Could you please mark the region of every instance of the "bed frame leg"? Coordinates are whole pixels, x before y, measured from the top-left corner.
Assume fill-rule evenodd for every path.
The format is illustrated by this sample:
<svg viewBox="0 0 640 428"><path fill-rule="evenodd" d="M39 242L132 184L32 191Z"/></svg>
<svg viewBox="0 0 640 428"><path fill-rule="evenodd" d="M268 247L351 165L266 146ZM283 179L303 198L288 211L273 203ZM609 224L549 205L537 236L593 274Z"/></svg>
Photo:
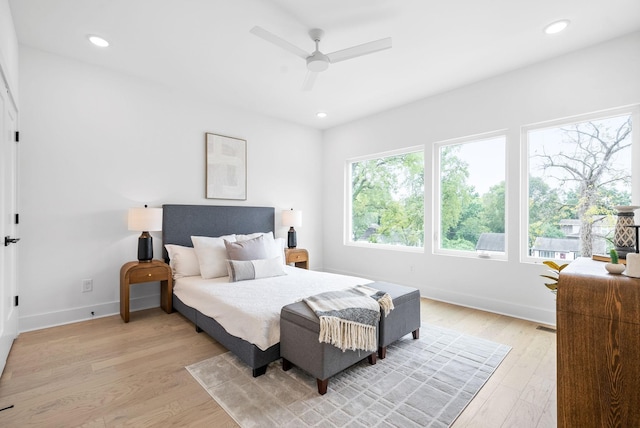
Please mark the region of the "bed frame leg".
<svg viewBox="0 0 640 428"><path fill-rule="evenodd" d="M198 333L204 332L203 331L200 327L196 325L195 327L195 331Z"/></svg>
<svg viewBox="0 0 640 428"><path fill-rule="evenodd" d="M265 374L268 365L264 365L264 366L256 368L253 369L252 372L253 377L257 377Z"/></svg>
<svg viewBox="0 0 640 428"><path fill-rule="evenodd" d="M415 340L419 339L419 331L420 329L419 328L417 329L412 332L413 338Z"/></svg>
<svg viewBox="0 0 640 428"><path fill-rule="evenodd" d="M286 371L290 370L293 366L293 365L291 362L284 358L282 358L282 367L284 371Z"/></svg>

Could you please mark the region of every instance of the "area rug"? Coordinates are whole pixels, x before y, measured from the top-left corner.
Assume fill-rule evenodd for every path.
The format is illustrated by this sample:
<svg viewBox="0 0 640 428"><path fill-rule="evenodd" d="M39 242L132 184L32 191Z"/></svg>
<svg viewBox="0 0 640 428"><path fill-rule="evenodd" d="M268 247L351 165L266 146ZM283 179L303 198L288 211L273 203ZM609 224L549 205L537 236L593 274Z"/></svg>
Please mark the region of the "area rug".
<svg viewBox="0 0 640 428"><path fill-rule="evenodd" d="M370 366L367 359L330 378L327 393L322 396L318 394L316 380L296 367L284 372L280 361L271 363L265 375L253 378L248 367L229 352L186 367L189 372L241 427L449 427L482 387L510 351L510 347L436 326L422 324L419 340L413 340L410 334L388 347L386 358Z"/></svg>

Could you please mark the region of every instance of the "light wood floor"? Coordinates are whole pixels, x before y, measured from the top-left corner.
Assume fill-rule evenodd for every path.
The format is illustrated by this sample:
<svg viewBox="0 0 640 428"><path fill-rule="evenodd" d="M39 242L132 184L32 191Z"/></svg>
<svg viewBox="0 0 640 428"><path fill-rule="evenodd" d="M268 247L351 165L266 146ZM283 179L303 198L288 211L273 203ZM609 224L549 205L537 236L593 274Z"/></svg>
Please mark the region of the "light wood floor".
<svg viewBox="0 0 640 428"><path fill-rule="evenodd" d="M132 313L130 323L124 325L119 316L114 316L22 334L15 341L0 382L0 408L11 407L0 412L0 427L44 426L48 427L185 426L236 427L235 423L183 367L224 352L224 348L205 334L196 334L193 325L177 313L168 315L158 308ZM433 301L422 298L422 321L434 324L509 345L513 348L502 364L455 423L453 427L556 427L556 355L555 334L536 329L537 324L521 320Z"/></svg>

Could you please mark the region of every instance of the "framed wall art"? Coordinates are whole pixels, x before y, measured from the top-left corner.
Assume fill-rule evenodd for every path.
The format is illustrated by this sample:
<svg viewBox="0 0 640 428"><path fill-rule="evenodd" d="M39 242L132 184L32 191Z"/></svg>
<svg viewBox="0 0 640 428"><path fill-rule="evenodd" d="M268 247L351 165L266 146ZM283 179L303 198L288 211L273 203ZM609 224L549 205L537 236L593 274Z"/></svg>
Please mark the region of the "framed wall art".
<svg viewBox="0 0 640 428"><path fill-rule="evenodd" d="M246 181L247 173L246 140L210 133L206 133L206 198L213 199L220 199L243 200L247 200L247 190Z"/></svg>

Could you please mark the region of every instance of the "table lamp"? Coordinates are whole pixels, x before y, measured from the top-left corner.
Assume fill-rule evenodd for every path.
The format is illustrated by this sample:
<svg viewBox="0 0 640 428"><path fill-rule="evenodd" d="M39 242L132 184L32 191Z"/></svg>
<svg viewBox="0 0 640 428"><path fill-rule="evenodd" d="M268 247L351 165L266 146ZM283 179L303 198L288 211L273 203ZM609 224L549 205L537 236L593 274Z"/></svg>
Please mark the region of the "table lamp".
<svg viewBox="0 0 640 428"><path fill-rule="evenodd" d="M296 232L294 227L301 227L302 223L302 211L292 210L286 210L282 212L282 222L283 226L289 226L290 228L288 232L288 248L296 248L297 244L297 239Z"/></svg>
<svg viewBox="0 0 640 428"><path fill-rule="evenodd" d="M128 214L128 229L134 231L138 231L142 232L138 240L138 258L139 262L150 262L153 258L153 253L152 238L149 232L162 230L162 216L163 212L162 208L148 208L146 204L144 208L130 208Z"/></svg>

